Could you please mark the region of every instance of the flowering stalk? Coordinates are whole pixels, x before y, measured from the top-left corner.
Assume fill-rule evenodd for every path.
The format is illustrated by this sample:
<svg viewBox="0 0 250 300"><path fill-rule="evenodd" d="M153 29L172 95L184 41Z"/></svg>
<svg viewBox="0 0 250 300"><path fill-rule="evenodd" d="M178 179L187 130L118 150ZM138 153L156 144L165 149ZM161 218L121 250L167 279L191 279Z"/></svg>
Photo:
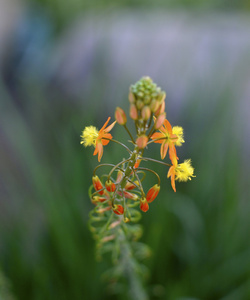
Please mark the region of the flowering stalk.
<svg viewBox="0 0 250 300"><path fill-rule="evenodd" d="M136 224L141 217L140 211L147 212L151 204L159 194L160 188L160 176L153 170L140 166L141 162L153 161L169 168L167 174L171 179L171 187L176 192L175 181L187 181L194 177L194 169L191 165L190 159L179 164L176 148L184 143L183 130L180 126L172 126L166 118L165 105L165 93L148 77L144 77L130 87L129 96L130 107L129 114L134 123L137 136L133 136L127 126L127 116L122 108L117 107L115 111L115 121L109 126L110 116L99 132L95 126L89 126L84 129L81 136L81 144L95 147L93 155L98 154L98 162L102 159L104 146L107 146L111 141L127 149L129 155L127 159L123 159L117 164L101 164L95 168L92 179L93 183L89 191L89 196L95 207L91 212L89 224L97 245L97 257L101 258L104 253L111 252L112 263L116 266L109 274L113 283L122 277L126 277L130 293L129 298L143 300L148 299L141 280L145 272L144 267L138 261L148 256L150 252L147 246L138 242L142 232L141 226ZM110 133L115 124L123 126L130 138L129 142L133 144L133 149L114 139ZM145 149L154 143L161 144L160 151L161 161L143 156ZM152 173L157 181L148 189L147 193L144 192L143 181L148 172ZM110 167L109 173L99 176L95 173L101 170L103 166ZM164 162L168 153L170 163Z"/></svg>

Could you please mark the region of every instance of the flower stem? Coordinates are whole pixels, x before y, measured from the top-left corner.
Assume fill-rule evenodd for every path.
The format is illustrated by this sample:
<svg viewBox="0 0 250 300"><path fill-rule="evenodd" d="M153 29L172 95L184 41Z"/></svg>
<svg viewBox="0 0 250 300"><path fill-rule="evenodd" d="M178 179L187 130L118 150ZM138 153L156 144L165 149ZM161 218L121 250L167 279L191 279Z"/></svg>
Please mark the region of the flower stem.
<svg viewBox="0 0 250 300"><path fill-rule="evenodd" d="M102 139L111 141L116 143L122 146L131 154L132 152L127 146L120 142L116 140L112 139L105 138L103 137Z"/></svg>
<svg viewBox="0 0 250 300"><path fill-rule="evenodd" d="M170 166L169 167L172 165L163 162L161 161L156 160L151 158L144 157L140 157L141 160L150 161L162 164L166 166Z"/></svg>
<svg viewBox="0 0 250 300"><path fill-rule="evenodd" d="M126 125L125 123L124 125L123 125L125 129L129 135L131 139L131 140L135 145L135 142L132 135L131 134L129 130Z"/></svg>

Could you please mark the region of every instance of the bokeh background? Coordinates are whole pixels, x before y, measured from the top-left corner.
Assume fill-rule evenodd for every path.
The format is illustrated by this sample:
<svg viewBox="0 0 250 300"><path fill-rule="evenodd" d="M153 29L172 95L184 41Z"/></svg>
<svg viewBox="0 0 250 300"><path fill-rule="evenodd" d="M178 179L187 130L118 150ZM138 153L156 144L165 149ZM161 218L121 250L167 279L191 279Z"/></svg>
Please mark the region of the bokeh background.
<svg viewBox="0 0 250 300"><path fill-rule="evenodd" d="M144 234L142 240L151 247L153 255L145 262L151 273L146 286L151 299L184 300L250 300L250 178L249 173L250 133L250 0L169 0L163 1L97 0L93 1L65 0L0 0L0 271L0 299L41 300L59 299L66 300L124 299L123 295L110 295L102 276L108 265L95 261L93 240L87 226L88 214L92 207L87 194L93 168L97 165L97 158L92 156L93 149L80 147L80 133L85 126L93 124L100 128L108 116L113 116L115 106L121 106L128 112L128 87L145 75L149 76L167 92L166 106L168 118L172 124L184 126L186 143L178 150L180 161L191 157L197 177L188 183L177 184L177 194L171 190L170 181L166 179L167 170L159 166L151 166L161 175L163 184L159 195L143 218ZM103 162L120 159L119 147L113 145L104 153ZM149 155L160 158L158 147L153 147ZM121 131L114 129L114 136Z"/></svg>

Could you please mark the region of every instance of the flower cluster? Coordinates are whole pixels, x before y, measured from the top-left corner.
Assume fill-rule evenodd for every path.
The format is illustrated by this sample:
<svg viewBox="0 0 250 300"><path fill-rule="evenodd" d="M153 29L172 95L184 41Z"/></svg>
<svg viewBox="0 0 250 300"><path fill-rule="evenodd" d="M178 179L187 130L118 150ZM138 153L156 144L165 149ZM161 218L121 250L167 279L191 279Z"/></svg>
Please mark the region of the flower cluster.
<svg viewBox="0 0 250 300"><path fill-rule="evenodd" d="M122 108L117 107L115 111L115 121L108 126L110 116L99 131L93 126L89 126L84 129L81 136L81 142L85 147L94 145L95 149L93 155L98 155L98 161L100 162L103 155L103 147L109 144L110 141L117 143L124 147L129 152L129 157L116 164L102 164L96 167L92 180L93 184L90 194L91 201L95 204L100 206L100 211L105 211L112 210L115 214L124 216L124 222L130 221L133 217L129 211L139 204L141 211L145 212L149 209L149 205L157 196L160 190L160 177L155 171L140 166L141 161L152 161L160 163L168 167L167 177L171 179L172 188L176 192L175 181L187 181L194 177L194 169L191 165L191 160L186 160L180 164L176 149L184 143L183 128L179 126L172 127L170 123L166 118L165 105L165 100L166 94L148 77L144 77L130 87L129 96L130 107L129 114L135 125L137 135L133 137L127 126L127 118L126 114ZM133 150L113 138L110 132L116 123L124 127L128 134L133 145ZM161 144L160 151L161 161L144 156L144 151L151 143L156 143ZM147 171L155 175L157 182L145 194L142 183ZM108 174L104 174L99 178L95 171L103 166L109 166L111 169ZM164 161L168 153L170 164Z"/></svg>

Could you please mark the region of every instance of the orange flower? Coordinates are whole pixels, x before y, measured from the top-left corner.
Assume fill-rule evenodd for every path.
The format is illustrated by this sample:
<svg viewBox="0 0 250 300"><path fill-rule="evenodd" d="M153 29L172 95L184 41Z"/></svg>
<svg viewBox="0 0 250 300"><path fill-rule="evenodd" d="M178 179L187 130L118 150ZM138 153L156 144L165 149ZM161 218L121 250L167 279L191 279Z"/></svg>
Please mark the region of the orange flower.
<svg viewBox="0 0 250 300"><path fill-rule="evenodd" d="M93 154L94 155L98 154L98 159L99 163L103 154L103 146L107 145L109 142L110 141L106 139L112 139L112 135L109 133L108 133L114 126L116 122L116 121L112 123L112 124L107 127L106 127L109 121L110 121L110 117L109 117L101 129L99 130L98 135L96 139L96 145L95 150Z"/></svg>
<svg viewBox="0 0 250 300"><path fill-rule="evenodd" d="M172 164L174 160L178 159L176 152L176 149L174 143L178 138L175 134L172 133L172 127L170 123L166 118L164 122L164 123L159 129L160 132L158 132L154 133L151 137L152 140L154 140L154 143L160 143L161 145L160 154L161 152L161 159L164 159L167 153L167 152L169 148L169 157L172 162Z"/></svg>

